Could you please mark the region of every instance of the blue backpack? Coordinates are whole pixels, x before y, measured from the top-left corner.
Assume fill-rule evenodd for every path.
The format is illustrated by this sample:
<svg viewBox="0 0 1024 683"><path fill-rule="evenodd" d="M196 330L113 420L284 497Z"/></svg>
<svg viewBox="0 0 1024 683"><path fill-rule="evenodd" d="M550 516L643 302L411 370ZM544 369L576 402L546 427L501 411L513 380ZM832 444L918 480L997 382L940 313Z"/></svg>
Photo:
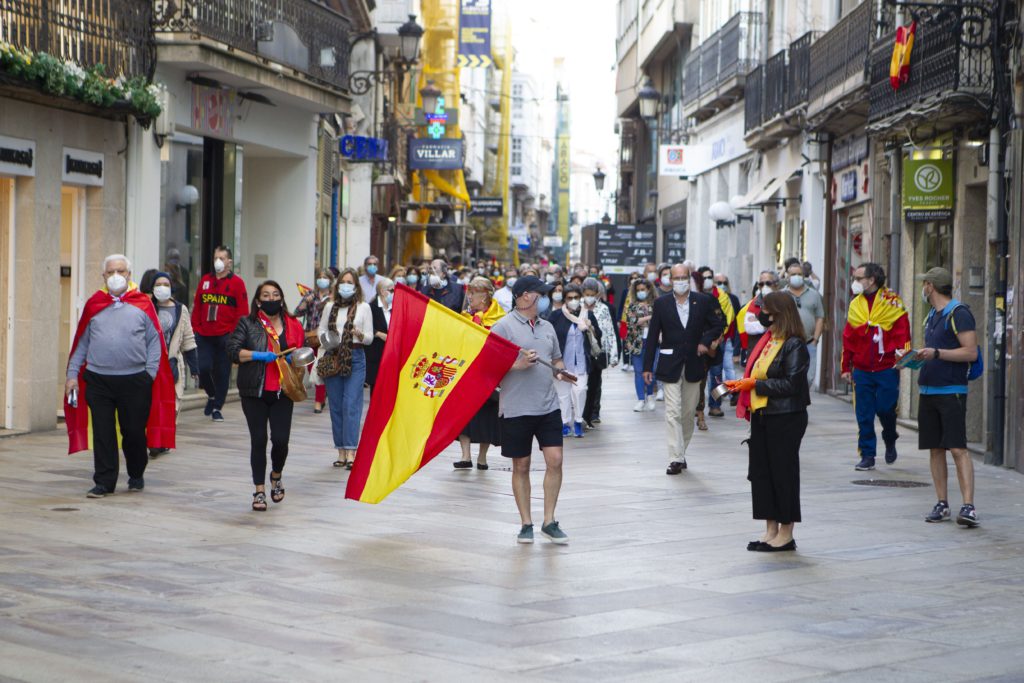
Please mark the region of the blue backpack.
<svg viewBox="0 0 1024 683"><path fill-rule="evenodd" d="M979 340L977 347L977 355L975 360L969 364L967 377L968 381L973 381L981 377L984 373L984 364L981 344ZM949 329L951 325L954 335L959 335L953 318L953 313L959 308L963 307L969 311L969 307L954 299L943 309L944 323L945 329ZM926 320L926 324L935 312L934 308L929 314Z"/></svg>

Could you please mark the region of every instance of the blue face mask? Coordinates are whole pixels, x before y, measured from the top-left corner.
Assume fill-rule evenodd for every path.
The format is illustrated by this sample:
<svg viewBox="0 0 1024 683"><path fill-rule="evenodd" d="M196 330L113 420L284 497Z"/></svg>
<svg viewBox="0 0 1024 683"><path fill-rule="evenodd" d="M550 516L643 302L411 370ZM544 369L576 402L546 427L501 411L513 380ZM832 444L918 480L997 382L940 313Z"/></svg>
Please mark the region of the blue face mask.
<svg viewBox="0 0 1024 683"><path fill-rule="evenodd" d="M419 279L417 275L407 275L405 279L406 279L406 283L410 285L416 285Z"/></svg>
<svg viewBox="0 0 1024 683"><path fill-rule="evenodd" d="M379 271L377 265L372 264L367 266L366 267L366 271L368 275L373 276Z"/></svg>
<svg viewBox="0 0 1024 683"><path fill-rule="evenodd" d="M639 301L642 301L646 299L648 295L647 291L643 290L636 292L636 296Z"/></svg>
<svg viewBox="0 0 1024 683"><path fill-rule="evenodd" d="M355 293L355 285L350 283L342 283L338 285L338 291L340 296L345 299L351 298Z"/></svg>
<svg viewBox="0 0 1024 683"><path fill-rule="evenodd" d="M550 300L548 296L543 296L538 299L537 304L539 314L546 312L550 306Z"/></svg>
<svg viewBox="0 0 1024 683"><path fill-rule="evenodd" d="M330 285L330 280L326 278L318 278L316 281L316 286L322 290L327 289Z"/></svg>
<svg viewBox="0 0 1024 683"><path fill-rule="evenodd" d="M394 294L390 293L386 295L386 304L390 306L392 303L393 299L393 295Z"/></svg>

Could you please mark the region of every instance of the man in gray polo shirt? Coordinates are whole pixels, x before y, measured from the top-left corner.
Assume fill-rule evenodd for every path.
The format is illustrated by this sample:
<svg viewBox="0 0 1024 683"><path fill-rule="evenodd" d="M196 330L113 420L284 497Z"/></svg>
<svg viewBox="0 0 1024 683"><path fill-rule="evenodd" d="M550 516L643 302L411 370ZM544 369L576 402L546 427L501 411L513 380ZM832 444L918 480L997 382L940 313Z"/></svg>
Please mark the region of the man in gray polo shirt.
<svg viewBox="0 0 1024 683"><path fill-rule="evenodd" d="M787 270L787 277L785 290L794 298L804 328L807 345L810 356L810 363L807 374L808 384L813 387L816 374L817 346L824 327L824 319L825 315L823 302L820 292L808 286L808 282L803 273L803 266L799 263L793 263Z"/></svg>
<svg viewBox="0 0 1024 683"><path fill-rule="evenodd" d="M573 381L572 376L566 373L555 331L550 323L538 317L550 304L547 294L554 288L534 276L525 276L517 279L512 289L513 310L491 328L493 332L522 348L520 356L500 384L499 414L502 418L502 455L513 460L513 492L521 517L522 527L517 539L519 543L533 543L533 527L530 505L531 485L529 477L533 439L537 439L545 459L543 535L556 544L568 544L568 537L560 528L554 516L562 479L562 419L554 380ZM548 363L557 370L552 370L538 361Z"/></svg>

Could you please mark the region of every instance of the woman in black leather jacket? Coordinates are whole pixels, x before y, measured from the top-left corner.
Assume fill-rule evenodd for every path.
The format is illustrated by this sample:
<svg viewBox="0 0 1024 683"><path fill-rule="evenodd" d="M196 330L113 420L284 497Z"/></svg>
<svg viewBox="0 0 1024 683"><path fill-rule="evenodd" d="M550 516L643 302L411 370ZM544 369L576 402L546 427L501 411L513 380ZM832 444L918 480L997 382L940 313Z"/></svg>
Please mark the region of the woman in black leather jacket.
<svg viewBox="0 0 1024 683"><path fill-rule="evenodd" d="M808 423L807 406L811 403L807 375L810 359L801 321L793 299L787 292L773 292L765 297L758 319L768 331L751 354L743 379L726 383L731 390L742 392L738 410L751 421L748 474L752 492L753 518L766 521L766 530L761 539L748 543L747 550L763 552L791 551L796 549L793 533L794 524L801 521L799 486L799 448Z"/></svg>

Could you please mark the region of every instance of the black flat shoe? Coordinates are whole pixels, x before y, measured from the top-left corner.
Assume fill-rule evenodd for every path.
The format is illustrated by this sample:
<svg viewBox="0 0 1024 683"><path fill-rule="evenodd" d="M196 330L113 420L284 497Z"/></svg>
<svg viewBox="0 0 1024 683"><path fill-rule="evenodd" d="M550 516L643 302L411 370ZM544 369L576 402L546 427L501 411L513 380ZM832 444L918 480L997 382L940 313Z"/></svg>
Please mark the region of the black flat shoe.
<svg viewBox="0 0 1024 683"><path fill-rule="evenodd" d="M473 464L472 461L466 460L461 460L453 463L453 467L456 469L465 469L472 468Z"/></svg>
<svg viewBox="0 0 1024 683"><path fill-rule="evenodd" d="M795 551L797 547L794 539L780 547L773 546L768 543L762 543L760 547L756 548L756 551L761 552L778 552Z"/></svg>
<svg viewBox="0 0 1024 683"><path fill-rule="evenodd" d="M683 469L687 469L685 463L675 462L671 462L666 470L666 474L671 475L677 475L681 473Z"/></svg>
<svg viewBox="0 0 1024 683"><path fill-rule="evenodd" d="M765 542L758 540L748 542L747 547L747 551L759 551L761 546L766 544Z"/></svg>
<svg viewBox="0 0 1024 683"><path fill-rule="evenodd" d="M483 463L483 464L478 463L477 466L476 466L478 470L487 470L489 469L489 465L487 463Z"/></svg>

